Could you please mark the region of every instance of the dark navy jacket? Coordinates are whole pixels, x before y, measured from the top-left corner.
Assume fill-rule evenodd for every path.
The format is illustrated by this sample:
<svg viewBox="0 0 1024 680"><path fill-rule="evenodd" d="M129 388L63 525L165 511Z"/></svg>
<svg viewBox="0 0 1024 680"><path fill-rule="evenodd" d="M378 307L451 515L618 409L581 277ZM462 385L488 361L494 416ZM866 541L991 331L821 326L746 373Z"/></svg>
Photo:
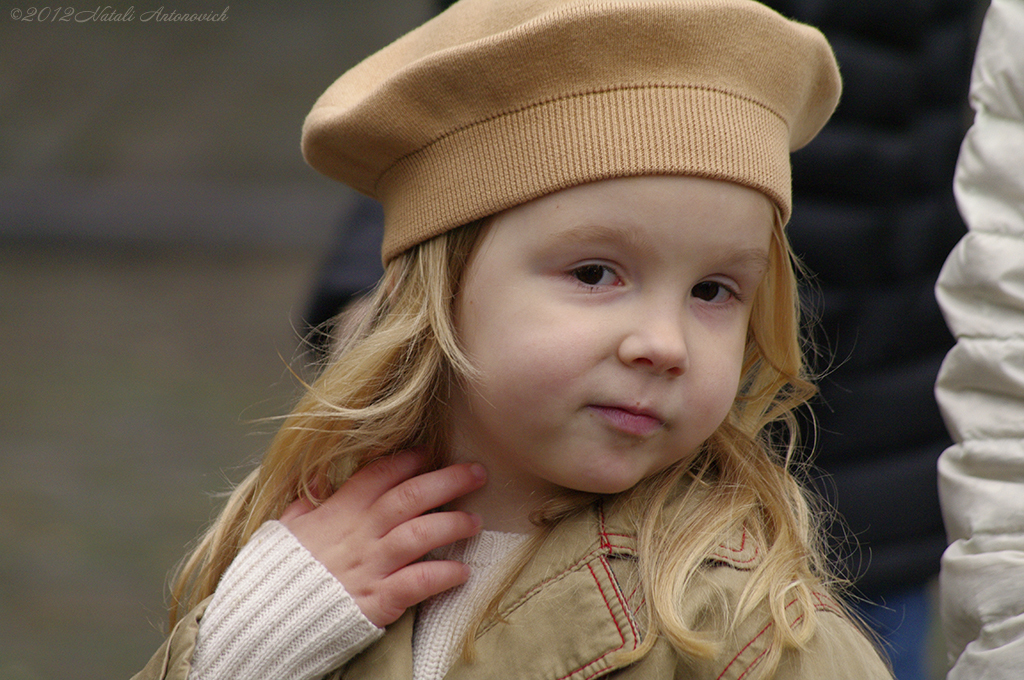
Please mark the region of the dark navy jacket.
<svg viewBox="0 0 1024 680"><path fill-rule="evenodd" d="M794 249L814 275L802 292L807 306L820 322L813 336L826 355L816 368L825 373L814 412L818 419L817 463L826 475L819 485L844 517L850 537L836 527L836 543L862 591L870 597L921 583L938 573L940 556L946 544L937 494L936 458L950 442L932 394L939 365L952 342L932 292L940 267L964 230L952 196L952 176L960 144L968 123L967 91L980 8L970 0L766 0L776 11L820 27L834 47L844 82L843 97L833 119L809 146L793 155L795 211L788 229Z"/></svg>

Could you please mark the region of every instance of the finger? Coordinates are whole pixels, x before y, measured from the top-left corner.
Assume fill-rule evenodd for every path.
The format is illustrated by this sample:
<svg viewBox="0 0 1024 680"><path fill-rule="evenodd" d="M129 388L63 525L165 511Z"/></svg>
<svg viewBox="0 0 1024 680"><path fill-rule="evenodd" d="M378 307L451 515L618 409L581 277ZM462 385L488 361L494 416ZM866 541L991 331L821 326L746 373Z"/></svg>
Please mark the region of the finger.
<svg viewBox="0 0 1024 680"><path fill-rule="evenodd" d="M406 609L432 596L465 583L470 574L470 569L467 565L453 561L429 561L414 563L390 576L383 581L374 602L360 603L365 615L380 628L396 621Z"/></svg>
<svg viewBox="0 0 1024 680"><path fill-rule="evenodd" d="M464 463L451 466L412 477L384 493L373 505L371 519L375 523L380 535L385 535L397 526L480 488L486 483L486 472L482 465L475 463Z"/></svg>
<svg viewBox="0 0 1024 680"><path fill-rule="evenodd" d="M302 497L292 503L285 509L280 518L281 523L287 527L297 518L310 512L315 508L309 499Z"/></svg>
<svg viewBox="0 0 1024 680"><path fill-rule="evenodd" d="M476 514L458 511L425 514L412 519L396 527L381 540L381 548L386 572L399 569L419 559L431 551L459 540L469 538L479 533L482 527L482 519Z"/></svg>
<svg viewBox="0 0 1024 680"><path fill-rule="evenodd" d="M426 462L426 455L420 450L407 450L372 461L354 474L339 487L322 505L329 510L341 510L349 512L362 511L369 507L382 495L390 489L415 476L421 472Z"/></svg>

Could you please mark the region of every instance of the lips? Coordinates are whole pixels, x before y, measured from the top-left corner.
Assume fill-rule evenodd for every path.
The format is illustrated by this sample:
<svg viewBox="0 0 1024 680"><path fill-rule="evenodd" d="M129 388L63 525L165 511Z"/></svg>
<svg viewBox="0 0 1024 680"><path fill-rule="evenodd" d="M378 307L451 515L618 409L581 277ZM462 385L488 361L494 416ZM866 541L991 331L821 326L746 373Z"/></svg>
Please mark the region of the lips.
<svg viewBox="0 0 1024 680"><path fill-rule="evenodd" d="M638 437L647 437L663 427L665 423L651 410L620 406L592 405L588 407L605 422L614 429L626 434Z"/></svg>

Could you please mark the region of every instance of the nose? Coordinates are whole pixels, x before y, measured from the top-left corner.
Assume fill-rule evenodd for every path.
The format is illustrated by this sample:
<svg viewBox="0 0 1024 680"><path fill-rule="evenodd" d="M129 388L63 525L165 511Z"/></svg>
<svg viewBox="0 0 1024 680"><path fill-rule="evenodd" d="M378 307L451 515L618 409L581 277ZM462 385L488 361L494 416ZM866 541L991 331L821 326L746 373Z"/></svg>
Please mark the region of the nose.
<svg viewBox="0 0 1024 680"><path fill-rule="evenodd" d="M618 354L620 360L628 366L647 371L653 374L677 377L684 373L688 366L688 356L684 324L679 314L667 312L662 308L637 316L630 325L630 329L619 345Z"/></svg>

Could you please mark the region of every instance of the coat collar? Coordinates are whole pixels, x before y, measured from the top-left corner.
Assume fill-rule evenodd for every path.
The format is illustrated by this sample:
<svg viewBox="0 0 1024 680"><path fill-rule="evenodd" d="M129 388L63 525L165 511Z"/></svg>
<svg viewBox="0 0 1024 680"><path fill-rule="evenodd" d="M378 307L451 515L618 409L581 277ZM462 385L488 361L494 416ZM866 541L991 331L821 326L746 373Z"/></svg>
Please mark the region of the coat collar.
<svg viewBox="0 0 1024 680"><path fill-rule="evenodd" d="M515 669L515 677L566 679L596 678L614 669L614 652L633 650L640 644L641 631L627 597L614 573L624 566L615 562L632 562L636 549L635 535L626 529L618 517L608 518L600 505L558 524L510 590L501 613L502 622L485 628L476 641L476 657L482 662L473 664L457 658L447 676L447 680L507 678L509 669ZM385 636L348 665L343 677L366 678L410 679L412 670L412 635L415 612L412 608L389 628Z"/></svg>
<svg viewBox="0 0 1024 680"><path fill-rule="evenodd" d="M560 680L580 680L600 677L618 668L615 652L629 652L639 647L644 630L637 614L641 604L635 565L637 537L625 515L614 502L606 508L602 503L557 525L508 592L499 622L483 629L476 642L476 664L456 659L445 680L507 678L513 668L515 677ZM364 679L412 680L412 635L416 609L412 608L388 628L386 635L349 664L341 676ZM756 547L743 533L720 547L711 561L743 570L750 568L759 555Z"/></svg>

